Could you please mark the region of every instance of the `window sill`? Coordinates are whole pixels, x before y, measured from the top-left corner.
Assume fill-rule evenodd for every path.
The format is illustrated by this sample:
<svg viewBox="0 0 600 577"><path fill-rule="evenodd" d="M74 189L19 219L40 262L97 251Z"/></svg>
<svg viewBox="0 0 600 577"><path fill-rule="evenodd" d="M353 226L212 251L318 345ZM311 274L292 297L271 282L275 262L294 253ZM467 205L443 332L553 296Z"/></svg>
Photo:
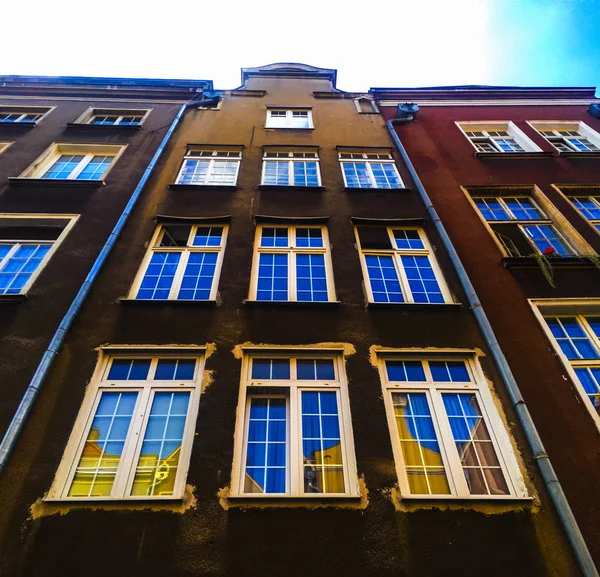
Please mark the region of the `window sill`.
<svg viewBox="0 0 600 577"><path fill-rule="evenodd" d="M304 128L300 127L276 127L264 126L263 128L267 130L271 130L282 131L286 130L297 131L310 131L314 130L314 127L308 127Z"/></svg>
<svg viewBox="0 0 600 577"><path fill-rule="evenodd" d="M143 125L104 125L98 124L76 123L67 123L67 129L90 131L109 132L113 131L117 133L130 133L140 131Z"/></svg>
<svg viewBox="0 0 600 577"><path fill-rule="evenodd" d="M371 193L376 192L410 192L413 190L410 188L403 187L393 188L387 188L365 187L345 187L345 192L367 192Z"/></svg>
<svg viewBox="0 0 600 577"><path fill-rule="evenodd" d="M319 505L327 507L346 506L351 505L358 506L362 506L362 497L359 495L355 496L343 495L311 495L313 494L289 496L288 495L276 496L261 494L255 495L229 495L226 499L230 506L235 507L256 507L263 508L270 505L277 507L308 507L313 508Z"/></svg>
<svg viewBox="0 0 600 577"><path fill-rule="evenodd" d="M600 151L586 152L582 152L571 151L567 152L558 152L559 157L570 158L592 158L596 159L600 158Z"/></svg>
<svg viewBox="0 0 600 577"><path fill-rule="evenodd" d="M25 130L30 129L36 126L37 122L33 121L25 121L23 122L0 122L0 127L7 127L16 128L19 130Z"/></svg>
<svg viewBox="0 0 600 577"><path fill-rule="evenodd" d="M385 309L389 308L420 311L429 310L459 310L463 305L461 302L441 303L391 303L369 302L367 308L372 309Z"/></svg>
<svg viewBox="0 0 600 577"><path fill-rule="evenodd" d="M139 497L116 498L106 497L92 497L94 498L84 497L79 498L77 497L46 497L41 500L45 503L69 505L85 505L90 506L94 503L105 504L122 504L124 505L136 503L145 503L147 507L148 504L158 502L180 502L184 500L184 497L178 496L164 496L149 498L144 495Z"/></svg>
<svg viewBox="0 0 600 577"><path fill-rule="evenodd" d="M303 186L281 185L268 185L262 184L258 186L258 190L267 191L274 191L297 192L301 191L312 192L321 192L326 190L326 187L322 186Z"/></svg>
<svg viewBox="0 0 600 577"><path fill-rule="evenodd" d="M401 495L400 500L414 502L418 501L427 502L435 501L440 503L445 502L452 503L461 502L466 504L474 501L481 502L486 502L490 503L499 501L504 502L530 502L534 501L534 497L528 496L502 495L495 496L485 495L474 495L467 497L451 496L409 495Z"/></svg>
<svg viewBox="0 0 600 577"><path fill-rule="evenodd" d="M315 306L319 308L324 307L336 307L340 305L341 301L263 301L246 299L243 304L254 307L273 306L280 307L278 306L304 308L306 307Z"/></svg>
<svg viewBox="0 0 600 577"><path fill-rule="evenodd" d="M530 151L524 152L476 152L475 157L482 159L517 159L515 158L524 159L529 159L554 158L554 152L540 151L536 152Z"/></svg>
<svg viewBox="0 0 600 577"><path fill-rule="evenodd" d="M595 264L588 260L582 256L574 256L570 257L549 257L548 259L552 268L588 268L586 269L596 268ZM501 261L505 268L526 269L539 269L538 261L534 257L529 256L525 257L503 257Z"/></svg>
<svg viewBox="0 0 600 577"><path fill-rule="evenodd" d="M219 190L224 191L234 191L238 189L237 185L216 185L210 184L206 185L200 184L188 184L172 183L168 185L170 190L202 190L215 191Z"/></svg>
<svg viewBox="0 0 600 577"><path fill-rule="evenodd" d="M29 177L9 177L8 181L11 186L26 187L59 187L80 188L87 189L105 186L105 182L101 179L97 180L58 179L33 178Z"/></svg>
<svg viewBox="0 0 600 577"><path fill-rule="evenodd" d="M117 302L128 306L133 305L158 305L169 306L173 305L178 306L216 306L217 300L197 300L159 299L152 300L148 299L121 298Z"/></svg>
<svg viewBox="0 0 600 577"><path fill-rule="evenodd" d="M17 294L4 294L0 295L0 305L5 304L21 303L27 299L27 295L23 293Z"/></svg>

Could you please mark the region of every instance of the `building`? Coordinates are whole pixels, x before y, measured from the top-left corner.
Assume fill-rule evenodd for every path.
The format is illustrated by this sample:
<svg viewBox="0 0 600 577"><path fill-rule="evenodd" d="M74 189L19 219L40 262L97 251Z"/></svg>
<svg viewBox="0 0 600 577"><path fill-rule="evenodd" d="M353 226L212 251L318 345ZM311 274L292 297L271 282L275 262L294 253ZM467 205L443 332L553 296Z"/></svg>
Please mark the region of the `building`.
<svg viewBox="0 0 600 577"><path fill-rule="evenodd" d="M396 117L398 104L413 102L420 106L415 121L393 124L458 252L505 353L596 564L600 563L600 545L595 535L600 518L594 503L600 496L596 479L600 473L599 451L600 345L597 317L600 313L600 273L598 269L600 200L600 118L593 88L502 88L469 86L420 89L371 89L386 121Z"/></svg>
<svg viewBox="0 0 600 577"><path fill-rule="evenodd" d="M346 93L336 88L336 70L286 63L243 69L240 88L207 94L183 111L156 166L57 355L0 480L0 571L7 575L126 574L195 576L284 574L353 575L579 575L577 565L501 377L444 245L371 95Z"/></svg>

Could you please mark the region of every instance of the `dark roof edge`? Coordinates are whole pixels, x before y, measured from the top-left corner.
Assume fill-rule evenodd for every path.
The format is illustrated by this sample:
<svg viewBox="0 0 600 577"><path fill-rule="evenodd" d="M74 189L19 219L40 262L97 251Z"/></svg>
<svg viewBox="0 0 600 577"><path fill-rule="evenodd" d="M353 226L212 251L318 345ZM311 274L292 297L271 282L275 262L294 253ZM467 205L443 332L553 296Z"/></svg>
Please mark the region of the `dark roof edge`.
<svg viewBox="0 0 600 577"><path fill-rule="evenodd" d="M213 80L144 78L102 77L67 76L0 75L0 84L50 85L87 86L115 86L127 88L129 87L174 88L200 88L213 90Z"/></svg>

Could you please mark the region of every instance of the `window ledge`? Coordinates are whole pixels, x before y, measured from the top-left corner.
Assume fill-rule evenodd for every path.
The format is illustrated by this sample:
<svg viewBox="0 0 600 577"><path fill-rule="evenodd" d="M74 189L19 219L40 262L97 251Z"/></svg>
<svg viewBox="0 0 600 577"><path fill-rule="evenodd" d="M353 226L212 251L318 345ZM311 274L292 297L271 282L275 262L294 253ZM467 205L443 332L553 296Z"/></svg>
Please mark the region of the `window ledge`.
<svg viewBox="0 0 600 577"><path fill-rule="evenodd" d="M278 306L289 307L295 307L302 308L314 306L319 307L336 307L340 305L341 301L261 301L248 299L242 302L246 305L254 307L273 306L280 307Z"/></svg>
<svg viewBox="0 0 600 577"><path fill-rule="evenodd" d="M282 185L268 185L262 184L258 186L259 190L266 191L283 191L296 192L300 191L313 192L318 192L325 191L327 187L321 186L304 186Z"/></svg>
<svg viewBox="0 0 600 577"><path fill-rule="evenodd" d="M245 495L229 495L227 498L228 503L233 507L257 507L262 508L270 506L279 507L308 507L313 508L319 505L326 507L332 507L348 505L362 506L362 498L360 495L354 496L342 495L316 495L274 496L260 494L255 496Z"/></svg>
<svg viewBox="0 0 600 577"><path fill-rule="evenodd" d="M178 306L216 306L217 302L216 300L204 300L164 299L156 299L152 300L148 299L120 298L119 297L118 302L127 305L137 305L141 306L146 305L158 305L169 306L173 305Z"/></svg>
<svg viewBox="0 0 600 577"><path fill-rule="evenodd" d="M0 305L5 304L19 303L24 301L27 299L27 295L22 293L17 294L4 294L0 295Z"/></svg>
<svg viewBox="0 0 600 577"><path fill-rule="evenodd" d="M534 497L528 496L502 495L497 496L483 495L473 495L468 497L446 496L411 495L410 495L402 495L400 498L401 501L410 501L413 503L418 501L423 502L433 502L431 501L442 503L444 502L453 503L459 502L464 503L472 503L473 501L490 503L499 502L531 502L535 500Z"/></svg>
<svg viewBox="0 0 600 577"><path fill-rule="evenodd" d="M596 265L583 256L572 256L570 257L549 257L548 260L552 268L596 268ZM525 269L539 268L538 262L534 257L529 256L525 257L504 257L500 260L506 268Z"/></svg>
<svg viewBox="0 0 600 577"><path fill-rule="evenodd" d="M368 193L377 192L411 192L413 189L405 187L391 188L387 188L365 187L345 187L345 192L370 192Z"/></svg>
<svg viewBox="0 0 600 577"><path fill-rule="evenodd" d="M36 126L37 122L33 121L25 121L21 122L0 122L0 127L8 127L22 129L20 130L30 129Z"/></svg>
<svg viewBox="0 0 600 577"><path fill-rule="evenodd" d="M234 191L238 189L237 185L218 185L210 184L206 185L200 184L190 184L172 183L168 185L170 190L203 190L214 191L218 190L225 191Z"/></svg>
<svg viewBox="0 0 600 577"><path fill-rule="evenodd" d="M460 302L442 303L409 303L405 302L401 303L391 303L369 302L367 307L370 309L385 309L389 308L420 311L429 310L458 310L464 305Z"/></svg>
<svg viewBox="0 0 600 577"><path fill-rule="evenodd" d="M558 155L565 158L593 158L595 159L600 158L600 151L584 152L580 152L572 151L566 152L559 152Z"/></svg>
<svg viewBox="0 0 600 577"><path fill-rule="evenodd" d="M101 179L97 180L59 179L32 178L30 177L9 177L8 181L11 186L26 187L26 186L39 187L58 187L81 188L90 189L105 186L105 182Z"/></svg>
<svg viewBox="0 0 600 577"><path fill-rule="evenodd" d="M475 157L482 159L502 159L500 158L511 159L520 158L518 159L551 158L554 156L554 152L542 151L527 151L523 152L476 152Z"/></svg>
<svg viewBox="0 0 600 577"><path fill-rule="evenodd" d="M300 128L302 127L273 127L265 126L263 127L265 130L286 131L284 130L299 131L310 131L314 130L314 127Z"/></svg>
<svg viewBox="0 0 600 577"><path fill-rule="evenodd" d="M76 123L67 123L67 128L76 130L93 131L106 132L129 133L141 130L142 125L104 125L98 124Z"/></svg>
<svg viewBox="0 0 600 577"><path fill-rule="evenodd" d="M145 496L139 497L116 498L106 497L96 497L92 498L84 497L45 497L41 500L45 503L69 505L80 505L90 507L95 503L102 505L108 505L117 504L122 505L145 504L147 507L150 503L161 502L182 502L185 497L177 496L162 496L149 498Z"/></svg>

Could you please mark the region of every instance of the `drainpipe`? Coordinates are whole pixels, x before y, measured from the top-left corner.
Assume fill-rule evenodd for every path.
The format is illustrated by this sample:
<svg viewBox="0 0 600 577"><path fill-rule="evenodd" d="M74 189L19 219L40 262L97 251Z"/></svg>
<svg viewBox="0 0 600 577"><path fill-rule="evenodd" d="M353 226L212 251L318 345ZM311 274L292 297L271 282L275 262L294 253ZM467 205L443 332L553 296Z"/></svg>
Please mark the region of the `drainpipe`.
<svg viewBox="0 0 600 577"><path fill-rule="evenodd" d="M213 102L220 97L220 93L210 90L208 98L193 99L182 105L137 185L121 215L61 322L43 356L0 445L0 476L4 470L24 425L55 358L60 350L66 335L97 277L138 200L145 185L187 108Z"/></svg>
<svg viewBox="0 0 600 577"><path fill-rule="evenodd" d="M498 342L473 286L461 261L407 153L394 128L394 124L404 124L412 121L418 111L418 106L414 104L400 104L397 113L402 117L387 121L386 126L410 174L449 255L479 326L490 349L512 402L546 487L556 508L561 523L566 533L580 568L585 577L600 577L560 483L553 468L517 383Z"/></svg>

